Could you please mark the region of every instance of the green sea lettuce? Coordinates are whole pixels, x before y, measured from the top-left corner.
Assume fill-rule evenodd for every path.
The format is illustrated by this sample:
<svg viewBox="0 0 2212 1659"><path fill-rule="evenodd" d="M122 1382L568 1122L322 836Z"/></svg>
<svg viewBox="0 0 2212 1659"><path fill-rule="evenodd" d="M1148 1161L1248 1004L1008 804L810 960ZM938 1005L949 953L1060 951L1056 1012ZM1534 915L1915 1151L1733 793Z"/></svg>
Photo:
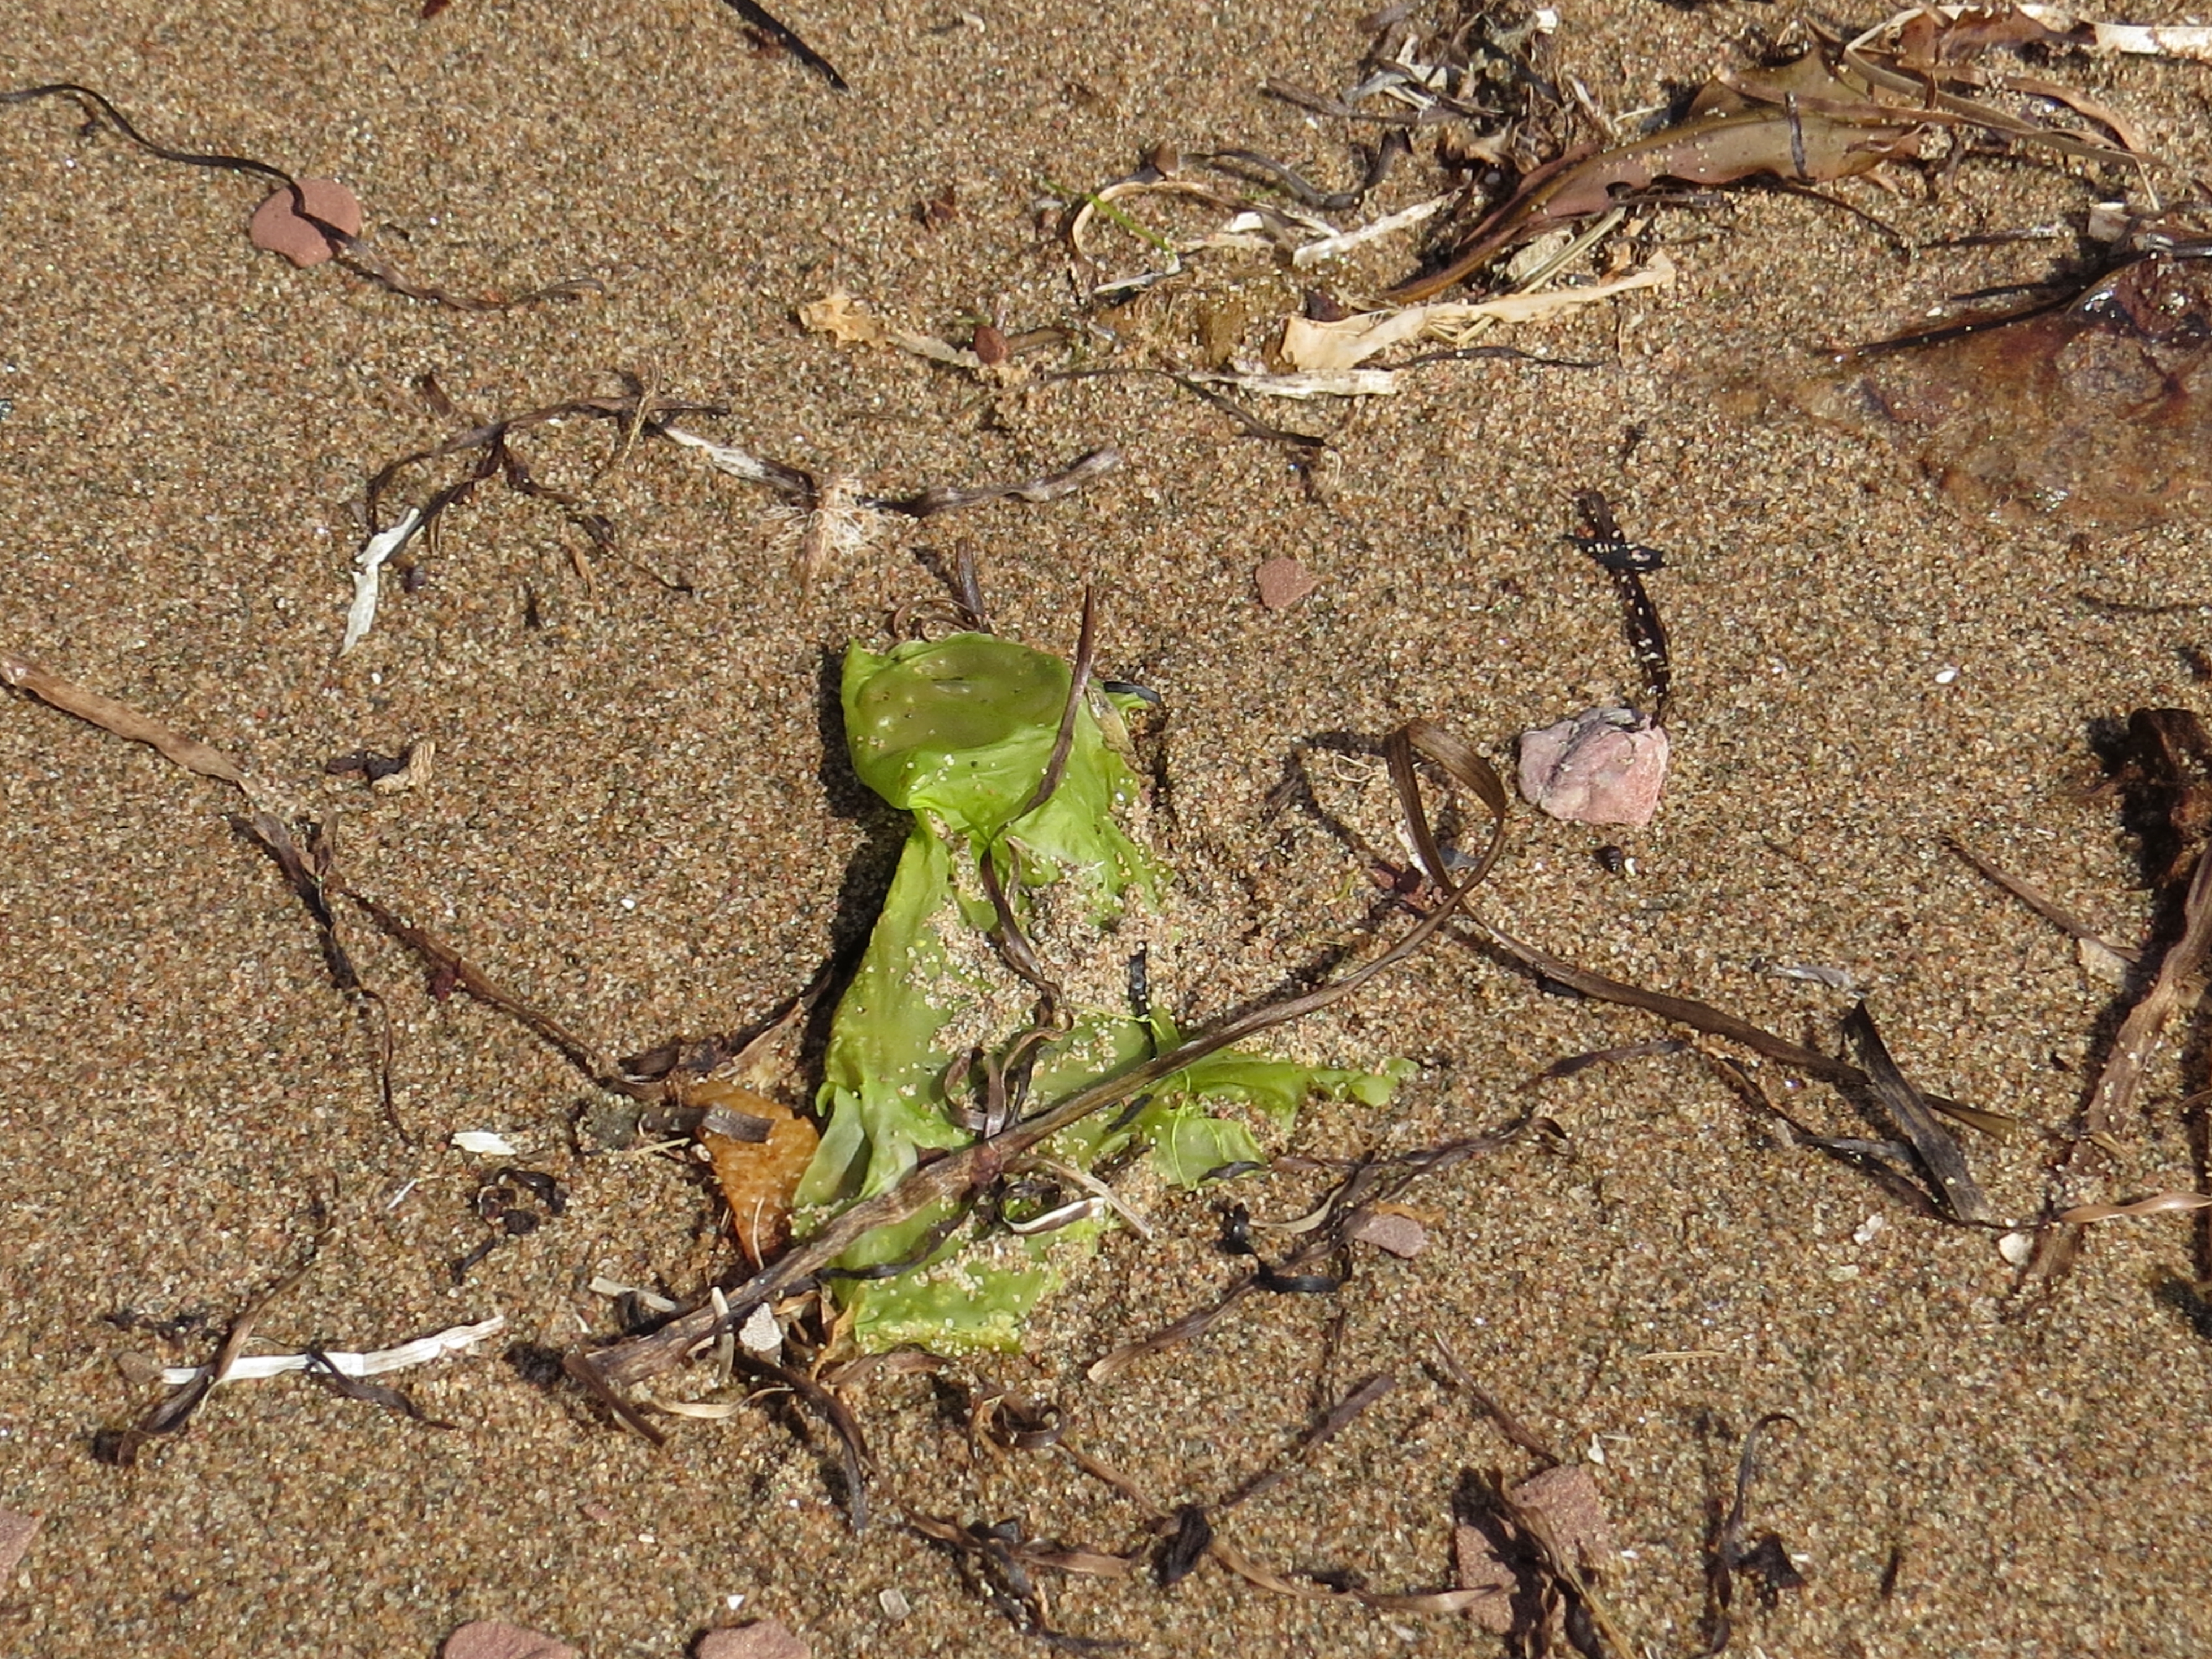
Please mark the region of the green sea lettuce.
<svg viewBox="0 0 2212 1659"><path fill-rule="evenodd" d="M865 956L834 1017L818 1104L826 1127L798 1193L803 1226L897 1184L928 1151L966 1146L975 1137L953 1117L944 1086L952 1056L945 1028L1020 986L975 945L996 920L989 903L963 890L958 871L987 859L1025 918L1034 890L1058 887L1076 902L1055 907L1103 933L1156 903L1167 872L1116 821L1137 794L1115 706L1092 699L1079 708L1065 770L1044 805L1032 809L1066 705L1072 671L1064 659L986 634L965 633L875 653L855 644L848 652L841 688L848 744L860 778L914 820ZM1018 1347L1026 1316L1103 1224L1087 1220L1035 1237L1000 1232L976 1243L942 1206L866 1235L836 1265L846 1270L906 1264L893 1275L832 1279L864 1349L914 1341L940 1349ZM1411 1066L1395 1061L1375 1072L1320 1069L1231 1050L1211 1055L1158 1085L1134 1112L1103 1113L1061 1132L1045 1150L1080 1169L1142 1141L1170 1182L1194 1187L1212 1171L1262 1158L1250 1126L1215 1109L1237 1103L1282 1125L1316 1092L1381 1105ZM1089 1012L1040 1053L1030 1076L1033 1109L1170 1048L1181 1039L1171 1021Z"/></svg>

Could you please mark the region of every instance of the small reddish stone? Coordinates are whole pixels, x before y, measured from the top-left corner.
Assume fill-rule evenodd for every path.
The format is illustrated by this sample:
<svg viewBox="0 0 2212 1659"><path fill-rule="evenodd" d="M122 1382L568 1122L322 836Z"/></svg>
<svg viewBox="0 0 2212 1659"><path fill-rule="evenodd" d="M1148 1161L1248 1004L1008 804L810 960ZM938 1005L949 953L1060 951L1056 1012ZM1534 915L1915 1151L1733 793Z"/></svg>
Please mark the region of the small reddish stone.
<svg viewBox="0 0 2212 1659"><path fill-rule="evenodd" d="M441 1659L582 1659L579 1650L544 1634L501 1620L474 1621L455 1630L447 1639L441 1650Z"/></svg>
<svg viewBox="0 0 2212 1659"><path fill-rule="evenodd" d="M1425 1229L1418 1219L1404 1213L1370 1211L1360 1215L1346 1231L1345 1237L1355 1241L1364 1243L1399 1257L1409 1259L1419 1254L1426 1246Z"/></svg>
<svg viewBox="0 0 2212 1659"><path fill-rule="evenodd" d="M40 1514L24 1514L0 1509L0 1593L4 1593L6 1583L27 1552L42 1522L43 1516Z"/></svg>
<svg viewBox="0 0 2212 1659"><path fill-rule="evenodd" d="M1261 603L1269 610L1284 610L1309 596L1317 589L1318 581L1297 559L1280 556L1261 563L1254 574Z"/></svg>
<svg viewBox="0 0 2212 1659"><path fill-rule="evenodd" d="M1610 1522L1593 1479L1585 1465L1560 1465L1525 1480L1512 1490L1513 1501L1524 1510L1544 1516L1555 1546L1586 1571L1608 1571L1619 1565L1618 1551Z"/></svg>
<svg viewBox="0 0 2212 1659"><path fill-rule="evenodd" d="M1455 1552L1458 1587L1483 1593L1466 1609L1468 1617L1480 1628L1494 1635L1508 1635L1514 1626L1513 1595L1519 1583L1518 1574L1501 1559L1498 1541L1482 1528L1463 1522L1455 1528Z"/></svg>
<svg viewBox="0 0 2212 1659"><path fill-rule="evenodd" d="M780 1622L771 1619L756 1621L743 1627L711 1631L701 1638L695 1650L696 1659L811 1659L808 1645Z"/></svg>
<svg viewBox="0 0 2212 1659"><path fill-rule="evenodd" d="M332 249L324 232L296 210L292 191L288 188L279 190L259 204L249 225L249 238L256 247L282 254L296 266L304 268L322 263L332 257ZM364 222L360 200L343 184L325 179L304 179L298 181L301 198L307 213L353 237L359 234Z"/></svg>
<svg viewBox="0 0 2212 1659"><path fill-rule="evenodd" d="M1668 769L1670 749L1666 732L1626 708L1597 708L1547 728L1524 732L1520 739L1518 781L1523 796L1549 815L1568 822L1645 827L1656 811Z"/></svg>
<svg viewBox="0 0 2212 1659"><path fill-rule="evenodd" d="M1510 1503L1540 1520L1565 1563L1587 1572L1604 1572L1617 1567L1620 1559L1609 1522L1593 1480L1585 1466L1556 1466L1518 1484L1510 1491ZM1497 1516L1487 1514L1458 1523L1454 1534L1459 1586L1483 1593L1466 1610L1476 1625L1495 1634L1508 1634L1514 1627L1516 1595L1534 1601L1533 1566L1506 1545L1507 1535Z"/></svg>

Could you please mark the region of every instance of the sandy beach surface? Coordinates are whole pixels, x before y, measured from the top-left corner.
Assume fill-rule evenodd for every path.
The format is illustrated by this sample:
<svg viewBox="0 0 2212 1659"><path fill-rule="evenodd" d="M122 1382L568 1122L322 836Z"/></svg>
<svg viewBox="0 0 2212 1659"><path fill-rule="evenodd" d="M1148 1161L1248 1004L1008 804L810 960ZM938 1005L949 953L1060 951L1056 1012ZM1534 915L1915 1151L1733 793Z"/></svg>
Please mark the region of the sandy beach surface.
<svg viewBox="0 0 2212 1659"><path fill-rule="evenodd" d="M890 348L840 343L794 319L842 290L896 327L967 344L976 324L1081 329L1039 368L1261 366L1316 280L1370 295L1414 267L1411 232L1362 249L1324 278L1218 248L1118 308L1083 297L1156 252L1116 231L1073 269L1052 202L1127 175L1154 145L1279 156L1335 189L1369 131L1261 96L1266 78L1334 93L1356 78L1358 7L1162 0L1142 8L810 3L787 17L850 81L835 90L709 0L26 0L0 25L0 81L105 92L151 139L343 179L377 247L417 282L488 294L587 278L574 301L479 314L404 298L332 265L301 271L246 243L264 184L170 164L51 100L0 106L0 645L234 755L301 815L332 824L344 876L612 1053L744 1028L860 937L902 822L847 766L834 665L902 606L942 598L931 563L978 560L1001 632L1072 652L1083 587L1103 601L1100 669L1164 701L1141 743L1154 837L1175 869L1152 991L1188 1027L1365 941L1379 896L1369 855L1404 863L1378 744L1417 715L1508 765L1522 730L1641 690L1604 573L1567 542L1575 491L1596 488L1668 566L1648 579L1673 637L1674 761L1648 830L1559 823L1516 803L1508 848L1477 908L1569 962L1698 998L1835 1053L1852 998L1760 964L1818 964L1863 992L1893 1052L1923 1089L2025 1121L2026 1133L1965 1136L1999 1216L2030 1218L2132 991L1943 849L1948 834L2130 945L2158 915L2091 745L2132 708L2203 705L2191 652L2212 644L2202 516L2119 529L1947 500L1908 444L1825 423L1770 392L1954 295L2047 275L2074 247L1943 240L2075 224L2126 180L2059 155L1978 159L1834 190L1921 250L1905 258L1835 206L1770 187L1645 214L1635 258L1672 260L1673 284L1497 332L1526 355L1430 363L1392 396L1246 401L1261 419L1328 440L1310 469L1169 380L1033 376L1011 389ZM1778 1140L1695 1051L1595 1066L1537 1096L1560 1131L1462 1164L1407 1194L1429 1245L1410 1261L1367 1249L1336 1294L1255 1296L1205 1338L1094 1383L1087 1366L1115 1345L1206 1304L1242 1270L1215 1247L1231 1195L1266 1218L1294 1216L1326 1174L1283 1170L1232 1194L1136 1188L1158 1235L1110 1234L1018 1355L854 1391L878 1466L865 1532L849 1527L819 1425L769 1398L652 1451L560 1376L557 1357L619 1333L596 1278L695 1297L737 1265L697 1167L678 1156L580 1156L570 1126L608 1103L549 1047L491 1008L441 995L407 952L353 914L345 937L394 1026L394 1127L379 1102L374 1027L325 969L314 927L272 862L234 833L228 788L16 692L0 702L0 1510L44 1517L0 1586L0 1651L425 1656L474 1619L508 1618L613 1659L686 1653L702 1631L782 1620L820 1656L1040 1650L906 1522L1019 1520L1027 1534L1121 1554L1152 1548L1149 1516L1054 1453L994 1453L969 1433L969 1403L994 1388L1056 1401L1085 1446L1162 1504L1209 1504L1283 1455L1334 1401L1387 1372L1396 1386L1267 1495L1220 1522L1255 1560L1382 1591L1453 1583L1454 1504L1486 1473L1537 1468L1443 1373L1435 1340L1562 1458L1588 1466L1622 1558L1598 1582L1637 1654L1705 1648L1707 1565L1744 1435L1785 1413L1746 1512L1805 1577L1765 1610L1741 1590L1731 1652L2184 1656L2212 1650L2212 1500L2199 1438L2212 1407L2200 1265L2186 1217L2115 1221L2039 1311L2028 1311L1992 1232L1919 1218L1861 1173ZM774 495L647 434L597 477L623 436L573 420L514 444L615 530L612 549L495 478L446 516L421 581L386 580L375 627L338 656L367 480L386 462L495 418L638 380L667 397L727 407L686 423L718 441L889 495L1042 476L1110 444L1123 464L1077 495L890 522L801 592ZM1281 1149L1312 1158L1395 1152L1501 1127L1549 1062L1690 1034L1448 942L1276 1044L1302 1059L1420 1063L1390 1107L1310 1109ZM1208 1565L1166 1592L1149 1576L1048 1578L1054 1626L1133 1653L1256 1656L1501 1650L1463 1618L1273 1595ZM240 1310L330 1231L312 1268L259 1321L254 1350L380 1347L503 1315L475 1353L387 1377L442 1430L291 1377L222 1388L134 1468L95 1460L94 1438L146 1407L135 1364L205 1361ZM1790 24L1780 9L1568 0L1554 63L1628 130L1725 68L1742 68ZM2030 69L2125 114L2176 168L2169 199L2212 174L2212 72L2201 65L2054 55ZM2203 1041L2178 1021L2113 1129L2095 1196L2196 1188L2185 1098L2203 1086ZM547 1170L566 1212L483 1258L478 1188L507 1162ZM436 744L428 786L377 793L325 773L348 750ZM1834 1090L1768 1061L1753 1074L1801 1119L1837 1135L1873 1133ZM1439 188L1426 138L1360 214L1407 206ZM1301 561L1316 591L1262 606L1264 560ZM468 459L410 472L384 524ZM454 1131L496 1132L515 1159L469 1155ZM1147 204L1179 236L1226 216Z"/></svg>

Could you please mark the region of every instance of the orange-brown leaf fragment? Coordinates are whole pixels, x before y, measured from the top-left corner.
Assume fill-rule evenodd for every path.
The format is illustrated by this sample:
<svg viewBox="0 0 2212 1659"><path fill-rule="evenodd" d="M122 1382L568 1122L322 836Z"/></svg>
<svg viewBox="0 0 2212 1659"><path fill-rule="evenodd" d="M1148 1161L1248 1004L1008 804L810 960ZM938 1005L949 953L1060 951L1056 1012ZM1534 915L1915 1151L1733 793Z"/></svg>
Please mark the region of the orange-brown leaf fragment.
<svg viewBox="0 0 2212 1659"><path fill-rule="evenodd" d="M738 1241L749 1259L758 1265L779 1251L787 1238L793 1195L820 1139L813 1124L779 1103L728 1082L708 1080L684 1091L687 1105L721 1109L767 1121L767 1139L758 1141L743 1140L706 1128L699 1139L708 1150Z"/></svg>

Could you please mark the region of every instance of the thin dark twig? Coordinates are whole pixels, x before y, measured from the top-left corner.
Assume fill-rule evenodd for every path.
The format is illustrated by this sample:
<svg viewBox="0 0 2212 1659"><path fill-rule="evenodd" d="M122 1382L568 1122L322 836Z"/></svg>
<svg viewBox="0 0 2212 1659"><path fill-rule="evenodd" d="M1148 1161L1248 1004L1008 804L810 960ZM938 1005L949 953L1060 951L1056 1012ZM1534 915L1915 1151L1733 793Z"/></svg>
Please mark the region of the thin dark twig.
<svg viewBox="0 0 2212 1659"><path fill-rule="evenodd" d="M872 1461L857 1420L842 1399L804 1371L749 1352L742 1363L781 1383L829 1425L839 1442L842 1468L848 1486L849 1524L855 1533L864 1530L870 1517L866 1477Z"/></svg>
<svg viewBox="0 0 2212 1659"><path fill-rule="evenodd" d="M1331 1193L1307 1243L1279 1266L1261 1265L1225 1290L1217 1300L1140 1339L1122 1345L1096 1361L1085 1374L1095 1382L1115 1376L1138 1360L1205 1334L1240 1302L1256 1290L1334 1290L1341 1283L1309 1273L1346 1247L1345 1231L1363 1211L1396 1198L1419 1179L1476 1157L1504 1148L1541 1121L1530 1112L1501 1129L1385 1159L1362 1162Z"/></svg>
<svg viewBox="0 0 2212 1659"><path fill-rule="evenodd" d="M1258 1474L1212 1507L1215 1516L1263 1495L1287 1479L1293 1469L1314 1451L1339 1433L1395 1387L1395 1376L1385 1372L1371 1378L1340 1401L1298 1443L1284 1460Z"/></svg>
<svg viewBox="0 0 2212 1659"><path fill-rule="evenodd" d="M987 848L978 860L979 878L994 908L996 924L992 939L1006 967L1036 990L1044 1006L1041 1018L1052 1022L1061 999L1061 988L1046 971L1034 945L1021 926L1012 899L998 873L994 849Z"/></svg>
<svg viewBox="0 0 2212 1659"><path fill-rule="evenodd" d="M91 103L124 138L161 160L194 167L237 172L263 177L294 190L295 210L342 245L351 240L345 234L306 214L299 196L299 186L292 175L270 164L248 158L218 153L197 153L175 149L147 138L103 94L79 83L62 82L45 84L0 94L0 104L9 104L54 96L70 96Z"/></svg>
<svg viewBox="0 0 2212 1659"><path fill-rule="evenodd" d="M505 311L549 300L570 300L604 285L589 279L566 280L517 296L490 298L459 295L438 287L412 283L370 251L362 239L309 210L301 185L293 175L269 163L233 155L182 151L148 140L106 96L82 84L60 82L0 94L0 105L52 96L67 96L88 102L128 141L160 159L183 165L240 173L269 179L290 192L294 214L321 234L337 261L349 270L405 297L471 312Z"/></svg>
<svg viewBox="0 0 2212 1659"><path fill-rule="evenodd" d="M1170 373L1169 377L1182 388L1237 421L1244 436L1308 450L1327 449L1331 447L1328 440L1320 435L1278 428L1258 419L1231 399L1185 374Z"/></svg>
<svg viewBox="0 0 2212 1659"><path fill-rule="evenodd" d="M1956 836L1947 834L1939 837L1939 844L1976 872L2019 900L2023 905L2060 930L2134 967L2141 964L2141 951L2108 940L2087 922L2068 912L2040 888L2002 869L1979 855Z"/></svg>
<svg viewBox="0 0 2212 1659"><path fill-rule="evenodd" d="M1017 817L1024 817L1042 808L1055 793L1065 770L1095 661L1097 647L1096 588L1085 585L1078 647L1071 675L1071 682L1053 750L1033 795Z"/></svg>
<svg viewBox="0 0 2212 1659"><path fill-rule="evenodd" d="M1429 1336L1452 1383L1467 1393L1511 1443L1542 1460L1548 1466L1557 1466L1564 1461L1550 1445L1480 1385L1442 1337L1431 1330Z"/></svg>
<svg viewBox="0 0 2212 1659"><path fill-rule="evenodd" d="M754 0L724 0L726 3L748 22L767 33L803 64L823 77L836 90L848 91L850 86L838 70L792 28Z"/></svg>
<svg viewBox="0 0 2212 1659"><path fill-rule="evenodd" d="M412 924L374 899L349 887L338 886L335 890L362 908L387 933L442 973L476 1000L514 1018L557 1050L592 1081L606 1091L641 1099L657 1098L663 1091L657 1083L632 1080L610 1064L584 1039L483 973L432 933Z"/></svg>

